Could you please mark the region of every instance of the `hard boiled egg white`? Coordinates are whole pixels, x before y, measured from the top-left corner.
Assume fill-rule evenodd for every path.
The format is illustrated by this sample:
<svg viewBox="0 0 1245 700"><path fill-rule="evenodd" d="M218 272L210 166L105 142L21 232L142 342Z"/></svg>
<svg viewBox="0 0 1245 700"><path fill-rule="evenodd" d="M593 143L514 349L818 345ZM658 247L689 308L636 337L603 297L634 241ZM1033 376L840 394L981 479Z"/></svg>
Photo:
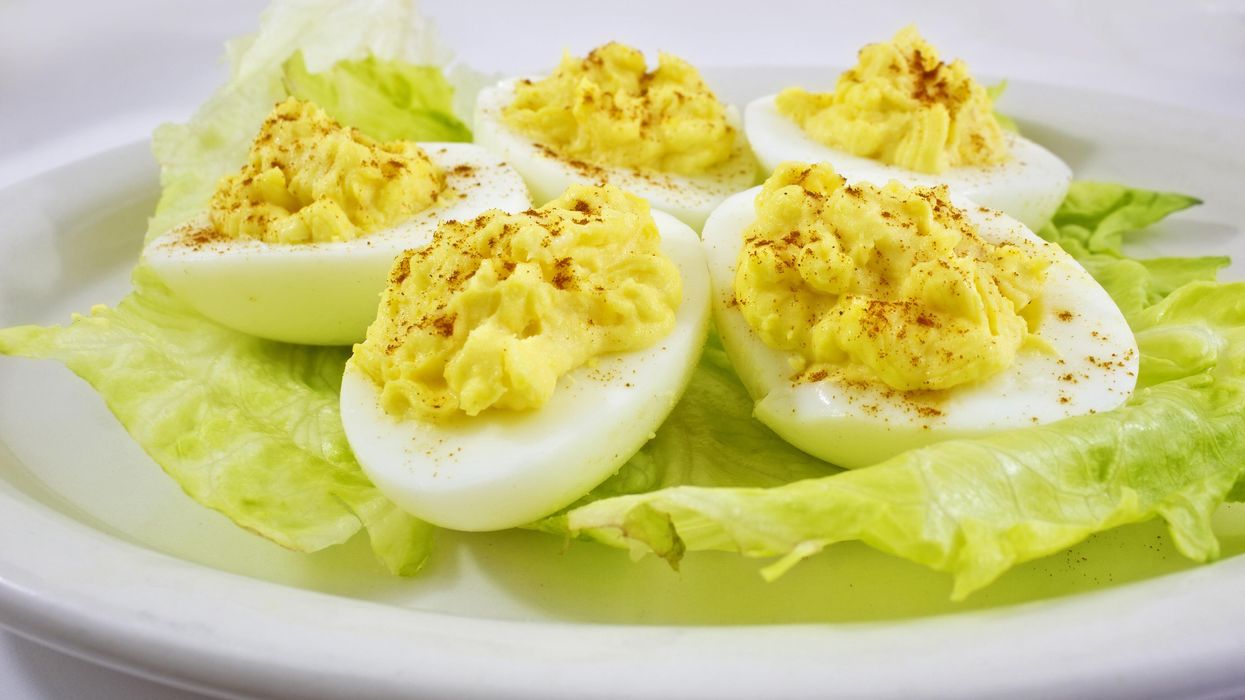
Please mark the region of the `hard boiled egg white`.
<svg viewBox="0 0 1245 700"><path fill-rule="evenodd" d="M341 418L350 444L367 475L385 495L410 513L437 525L460 530L495 530L526 524L566 506L614 473L652 436L679 399L698 360L706 337L709 312L709 281L697 233L672 217L653 211L662 239L662 250L678 266L683 290L674 330L659 343L641 351L602 356L594 366L583 366L562 377L551 399L539 409L517 412L492 409L477 416L442 422L394 419L380 407L378 387L351 363L347 363L341 394Z"/></svg>
<svg viewBox="0 0 1245 700"><path fill-rule="evenodd" d="M491 208L518 212L531 206L524 183L516 171L495 155L476 145L455 143L420 143L434 163L445 172L447 189L436 204L393 227L350 241L279 244L250 239L230 239L212 236L207 213L149 242L143 256L172 291L206 316L222 324L253 335L286 342L308 344L347 344L361 340L375 315L379 296L385 285L392 261L402 250L427 245L439 220L472 218Z"/></svg>
<svg viewBox="0 0 1245 700"><path fill-rule="evenodd" d="M538 205L559 195L568 185L576 183L594 184L609 183L647 199L653 207L671 214L698 230L713 209L727 197L755 183L755 161L745 142L737 111L733 106L727 106L729 120L738 130L738 142L730 159L708 174L692 176L620 167L600 166L562 158L552 151L513 129L505 121L502 110L514 100L517 79L511 79L481 91L477 100L474 127L476 142L493 150L515 166L527 182Z"/></svg>
<svg viewBox="0 0 1245 700"><path fill-rule="evenodd" d="M779 113L775 105L774 95L752 101L745 109L745 128L751 146L766 172L772 172L783 161L828 162L849 181L866 181L881 186L894 179L910 187L946 184L954 191L982 206L1002 211L1035 231L1047 223L1064 198L1071 180L1071 170L1064 162L1041 146L1014 133L1005 132L1004 136L1010 156L1007 161L996 165L952 168L937 174L921 173L848 153L821 143L808 136L796 122Z"/></svg>
<svg viewBox="0 0 1245 700"><path fill-rule="evenodd" d="M735 271L744 229L755 219L754 201L760 187L729 198L710 218L702 234L712 282L715 322L731 361L755 402L755 416L794 446L827 461L848 468L864 467L916 447L948 439L978 437L999 431L1053 422L1069 416L1114 409L1127 399L1134 389L1139 359L1135 338L1113 300L1077 262L1056 246L1042 240L1013 218L953 196L985 241L1010 241L1035 247L1050 257L1037 332L1054 350L1053 354L1023 347L1013 365L983 381L949 389L931 403L915 403L894 391L874 385L846 385L830 381L794 382L788 353L768 347L754 333L733 303Z"/></svg>

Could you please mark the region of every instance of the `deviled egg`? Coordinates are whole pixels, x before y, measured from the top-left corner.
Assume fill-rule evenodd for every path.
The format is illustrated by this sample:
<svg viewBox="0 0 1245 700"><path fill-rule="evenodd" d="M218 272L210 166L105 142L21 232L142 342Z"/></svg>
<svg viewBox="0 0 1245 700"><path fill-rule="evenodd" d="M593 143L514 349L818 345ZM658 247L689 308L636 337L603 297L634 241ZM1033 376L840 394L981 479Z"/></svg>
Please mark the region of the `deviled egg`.
<svg viewBox="0 0 1245 700"><path fill-rule="evenodd" d="M474 128L477 143L493 149L520 171L538 202L548 201L573 183L611 183L648 199L653 207L668 212L698 230L714 207L728 196L755 184L756 166L741 129L737 109L718 100L693 66L670 54L660 54L658 68L648 71L642 52L614 42L595 49L582 59L567 55L549 77L509 79L482 91L477 99Z"/></svg>
<svg viewBox="0 0 1245 700"><path fill-rule="evenodd" d="M341 417L352 450L373 483L400 507L434 524L461 530L495 530L526 524L564 507L610 476L650 438L680 398L703 348L709 317L709 282L699 238L689 227L614 186L578 186L538 209L515 214L488 212L475 219L442 223L429 247L405 252L395 262L374 322L346 365L341 394Z"/></svg>
<svg viewBox="0 0 1245 700"><path fill-rule="evenodd" d="M746 133L754 151L768 173L785 161L827 162L850 181L862 180L881 185L893 179L912 187L943 184L983 206L1000 210L1036 231L1048 222L1066 193L1072 177L1068 166L1042 146L999 127L988 92L972 77L963 62L942 63L936 50L908 26L888 42L868 45L860 51L857 65L840 75L832 93L811 93L795 86L751 102L745 110Z"/></svg>
<svg viewBox="0 0 1245 700"><path fill-rule="evenodd" d="M315 104L290 98L276 106L259 131L244 167L219 183L208 210L148 243L142 256L172 291L210 319L250 334L281 341L308 344L347 344L363 339L394 258L405 249L427 245L440 219L470 219L489 209L520 211L531 205L519 173L479 145L455 143L378 142L336 123Z"/></svg>
<svg viewBox="0 0 1245 700"><path fill-rule="evenodd" d="M849 184L827 164L785 163L760 187L735 195L714 212L702 233L712 281L715 319L726 350L754 401L756 417L795 446L848 469L872 464L909 449L945 439L974 437L1118 407L1133 393L1139 360L1136 342L1120 310L1097 282L1062 249L1039 238L1018 221L939 188Z"/></svg>

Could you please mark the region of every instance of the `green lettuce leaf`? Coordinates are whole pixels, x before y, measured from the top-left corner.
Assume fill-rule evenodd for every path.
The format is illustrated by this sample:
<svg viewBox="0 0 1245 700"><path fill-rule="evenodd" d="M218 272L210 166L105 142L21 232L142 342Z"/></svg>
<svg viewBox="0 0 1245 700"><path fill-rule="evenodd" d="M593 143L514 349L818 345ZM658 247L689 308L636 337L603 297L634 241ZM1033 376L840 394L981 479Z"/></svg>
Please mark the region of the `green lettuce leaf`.
<svg viewBox="0 0 1245 700"><path fill-rule="evenodd" d="M452 113L454 89L440 68L381 61L372 56L359 61L340 61L324 73L311 74L299 53L284 65L285 84L291 95L320 105L333 118L381 141L404 140L433 141L471 141L471 130Z"/></svg>
<svg viewBox="0 0 1245 700"><path fill-rule="evenodd" d="M428 557L434 528L398 510L370 483L355 460L344 435L338 411L338 391L347 349L288 345L263 340L225 328L202 317L178 299L144 266L138 267L133 278L135 290L114 309L99 306L64 327L24 326L0 330L0 354L56 359L92 385L135 440L193 499L226 515L240 526L294 550L308 552L346 541L364 527L376 554L394 573L413 575Z"/></svg>
<svg viewBox="0 0 1245 700"><path fill-rule="evenodd" d="M853 539L955 576L954 596L960 600L1020 562L1057 552L1100 530L1161 515L1167 519L1179 550L1200 561L1217 555L1217 544L1208 524L1211 512L1222 502L1245 466L1222 461L1222 451L1245 451L1245 386L1238 380L1224 384L1202 376L1145 389L1127 407L1104 414L1071 419L1052 426L1020 430L980 440L947 442L909 452L869 468L769 489L684 487L600 500L564 515L569 530L615 545L640 544L675 562L684 550L721 549L759 557L782 557L764 571L771 578L830 544Z"/></svg>
<svg viewBox="0 0 1245 700"><path fill-rule="evenodd" d="M704 474L682 486L622 495L605 493L539 525L544 529L655 553L675 565L686 550L724 550L777 559L762 571L771 578L834 542L855 540L955 576L954 598L961 599L1017 564L1062 550L1101 530L1158 516L1165 519L1178 550L1201 562L1219 553L1209 517L1245 474L1245 286L1210 283L1223 258L1131 260L1118 253L1122 235L1194 203L1196 199L1096 183L1075 183L1067 202L1044 233L1081 257L1125 309L1143 352L1138 393L1121 409L980 439L947 442L912 451L865 469L781 484L739 482L722 489ZM680 451L666 455L666 470L698 453L730 450L733 435L694 434ZM763 454L750 472L777 479L772 454ZM684 402L701 400L690 391Z"/></svg>
<svg viewBox="0 0 1245 700"><path fill-rule="evenodd" d="M1157 258L1140 260L1104 254L1085 254L1078 257L1079 261L1111 295L1126 317L1131 319L1134 315L1186 284L1196 281L1214 281L1219 270L1229 264L1229 258L1221 256L1193 258Z"/></svg>
<svg viewBox="0 0 1245 700"><path fill-rule="evenodd" d="M478 82L477 74L462 66L449 67L450 55L440 43L431 24L417 12L413 0L395 0L340 2L333 0L276 0L263 14L257 35L236 40L228 46L230 77L185 124L164 124L153 133L152 149L161 167L161 196L147 229L148 241L205 209L218 179L242 166L255 134L274 104L293 94L312 99L340 121L378 139L400 137L415 140L470 140L470 133L455 113L470 106L455 95L457 83L470 91Z"/></svg>
<svg viewBox="0 0 1245 700"><path fill-rule="evenodd" d="M1120 258L1122 238L1125 233L1146 228L1174 213L1202 202L1197 198L1181 194L1158 192L1134 188L1115 183L1076 181L1070 188L1064 200L1050 222L1039 234L1048 239L1059 243L1074 256L1082 258L1089 254L1108 254Z"/></svg>
<svg viewBox="0 0 1245 700"><path fill-rule="evenodd" d="M1046 239L1057 243L1077 259L1106 289L1129 318L1187 283L1195 281L1214 281L1219 270L1231 262L1226 256L1184 258L1174 257L1138 260L1125 256L1121 250L1123 237L1126 233L1146 228L1174 213L1200 203L1198 199L1185 195L1141 190L1114 183L1075 181L1050 223L1038 233Z"/></svg>

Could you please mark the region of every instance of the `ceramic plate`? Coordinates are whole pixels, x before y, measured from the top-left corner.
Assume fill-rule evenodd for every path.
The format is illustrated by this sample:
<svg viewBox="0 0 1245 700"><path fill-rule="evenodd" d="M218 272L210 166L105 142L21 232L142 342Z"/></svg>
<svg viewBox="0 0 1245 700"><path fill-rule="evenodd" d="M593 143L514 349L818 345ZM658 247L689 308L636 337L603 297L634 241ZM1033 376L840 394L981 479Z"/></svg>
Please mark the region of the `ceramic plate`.
<svg viewBox="0 0 1245 700"><path fill-rule="evenodd" d="M189 500L125 434L90 388L56 363L0 358L0 623L21 634L74 654L176 684L221 693L306 696L717 697L789 696L1036 695L1160 696L1245 693L1245 556L1245 511L1226 505L1215 517L1226 557L1213 565L1195 566L1175 553L1159 522L1130 526L1097 536L1073 549L1020 567L962 604L949 603L950 579L852 543L835 546L771 585L759 579L759 562L715 553L691 554L678 573L652 558L632 563L625 552L526 532L467 535L443 533L428 568L413 580L384 575L361 539L316 555L296 555L251 535ZM1195 194L1206 201L1134 242L1141 255L1227 252L1245 262L1240 224L1245 218L1245 138L1231 120L1149 103L1046 86L1013 83L1000 108L1020 118L1022 130L1066 159L1080 176ZM0 193L0 325L63 322L69 313L121 298L158 191L157 171L145 144L130 144L31 178ZM705 71L724 97L739 103L794 82L824 85L829 69L721 69ZM1225 276L1245 279L1240 261Z"/></svg>

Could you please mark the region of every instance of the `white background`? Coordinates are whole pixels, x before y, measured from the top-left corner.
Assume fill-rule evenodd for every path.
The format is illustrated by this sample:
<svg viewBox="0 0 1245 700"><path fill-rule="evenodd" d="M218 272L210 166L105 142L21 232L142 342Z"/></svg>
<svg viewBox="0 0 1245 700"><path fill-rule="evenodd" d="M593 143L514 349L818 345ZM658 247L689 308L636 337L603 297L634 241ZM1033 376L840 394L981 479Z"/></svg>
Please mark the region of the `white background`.
<svg viewBox="0 0 1245 700"><path fill-rule="evenodd" d="M603 3L575 0L487 3L446 0L424 2L426 13L437 20L445 40L467 63L487 72L518 73L551 65L564 47L578 53L613 38L650 50L665 49L700 65L847 65L861 44L886 38L913 21L946 55L964 58L975 72L1012 79L1076 86L1239 117L1245 127L1245 2L1210 0L1198 2L923 2L683 2L648 0ZM0 186L111 146L146 137L159 122L185 119L223 77L221 50L224 40L254 29L263 3L242 1L130 0L49 3L30 0L0 0ZM92 666L0 631L0 698L16 700L63 698L181 698L200 697Z"/></svg>

